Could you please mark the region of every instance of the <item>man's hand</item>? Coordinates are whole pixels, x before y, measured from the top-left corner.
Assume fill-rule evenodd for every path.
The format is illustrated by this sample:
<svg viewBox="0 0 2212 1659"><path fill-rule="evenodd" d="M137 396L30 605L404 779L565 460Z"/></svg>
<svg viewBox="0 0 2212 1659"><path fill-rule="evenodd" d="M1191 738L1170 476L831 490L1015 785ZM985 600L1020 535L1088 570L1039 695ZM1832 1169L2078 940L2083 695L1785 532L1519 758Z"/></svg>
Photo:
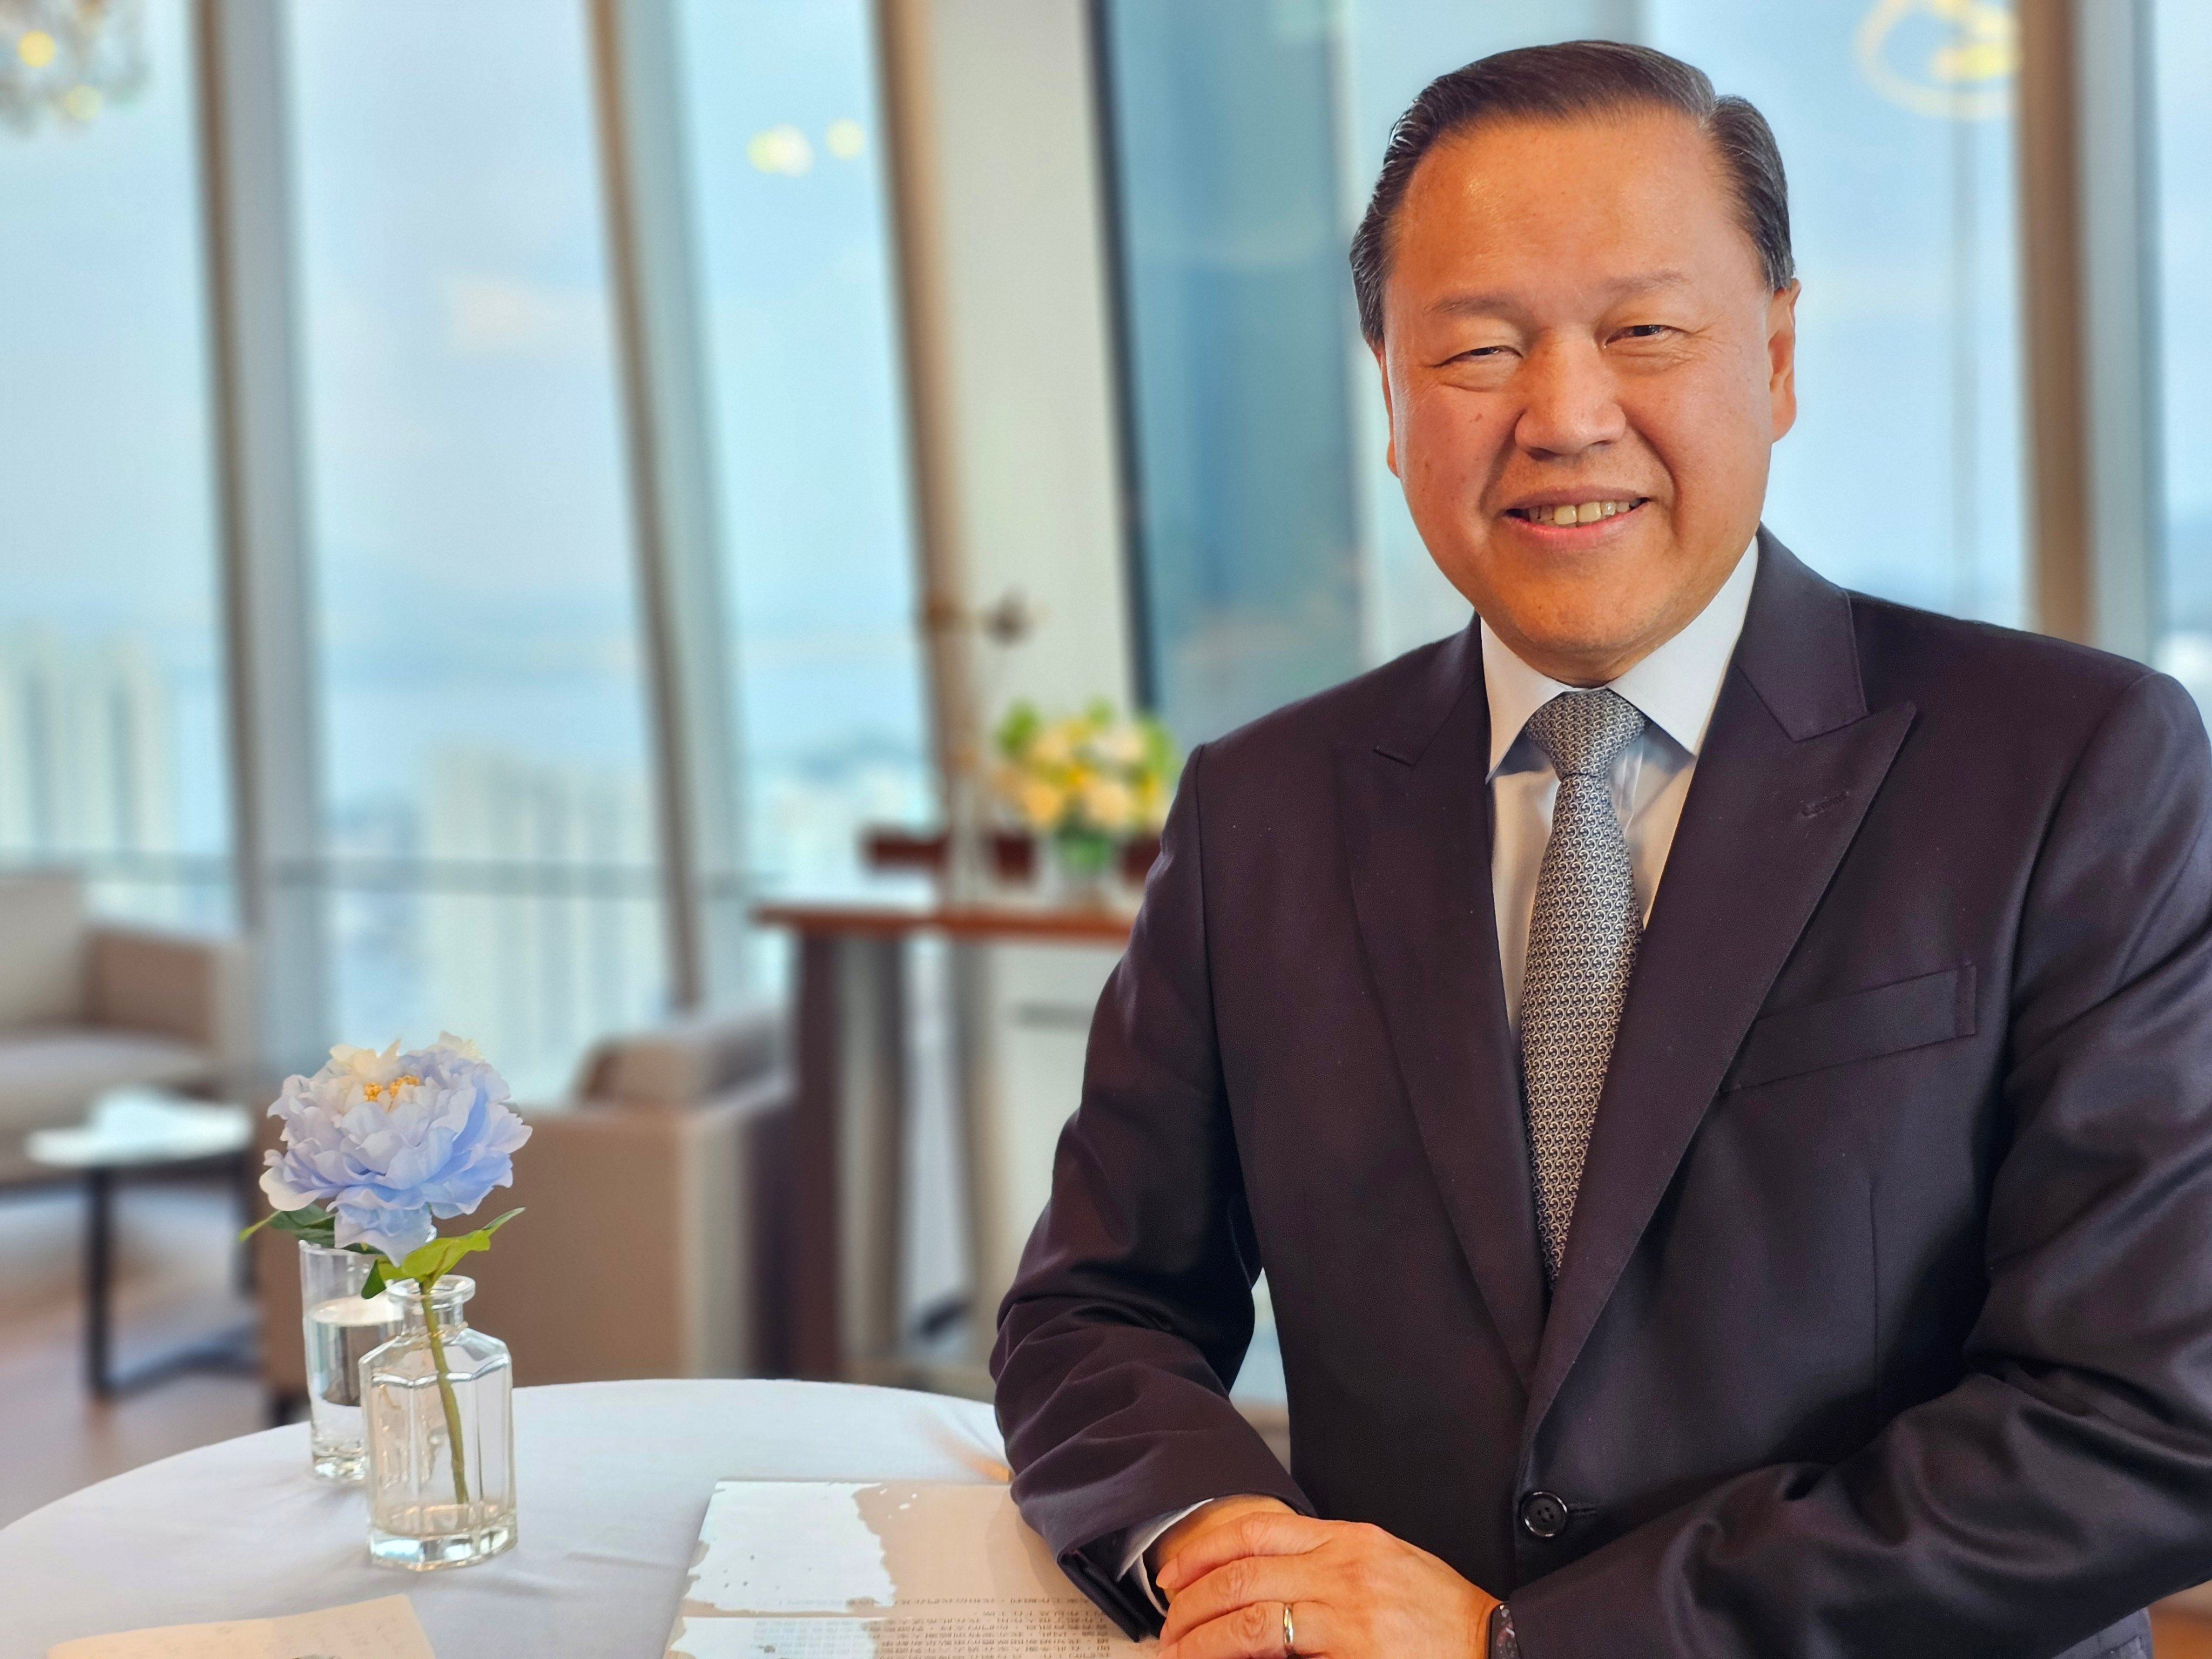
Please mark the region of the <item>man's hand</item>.
<svg viewBox="0 0 2212 1659"><path fill-rule="evenodd" d="M1284 1607L1291 1607L1297 1655L1312 1659L1482 1659L1494 1599L1434 1557L1371 1525L1310 1520L1267 1498L1231 1499L1194 1515L1161 1540L1156 1582L1170 1601L1160 1659L1284 1659Z"/></svg>
<svg viewBox="0 0 2212 1659"><path fill-rule="evenodd" d="M1297 1513L1279 1498L1248 1494L1222 1498L1205 1504L1178 1522L1153 1543L1147 1558L1156 1583L1165 1594L1166 1585L1162 1575L1169 1562L1204 1533L1226 1524L1249 1512L1268 1512L1287 1516Z"/></svg>

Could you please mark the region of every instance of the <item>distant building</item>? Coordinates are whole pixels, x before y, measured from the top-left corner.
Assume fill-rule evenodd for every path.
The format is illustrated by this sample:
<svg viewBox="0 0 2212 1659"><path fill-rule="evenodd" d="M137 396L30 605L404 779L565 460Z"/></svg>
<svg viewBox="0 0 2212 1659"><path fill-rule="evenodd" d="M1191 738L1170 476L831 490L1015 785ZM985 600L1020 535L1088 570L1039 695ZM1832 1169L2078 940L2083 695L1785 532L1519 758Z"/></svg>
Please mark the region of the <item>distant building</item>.
<svg viewBox="0 0 2212 1659"><path fill-rule="evenodd" d="M175 734L169 690L145 641L131 632L88 641L71 638L50 627L36 626L0 634L0 858L10 862L83 862L98 873L129 874L134 855L161 858L178 849ZM144 914L149 903L138 893L131 908ZM163 883L145 890L181 898ZM155 901L155 912L174 908Z"/></svg>
<svg viewBox="0 0 2212 1659"><path fill-rule="evenodd" d="M592 1035L651 1023L665 1012L664 954L651 802L642 775L544 763L495 749L456 746L437 750L422 785L421 897L427 1010L430 1021L478 1041L520 1090L556 1089L566 1082L582 1042Z"/></svg>

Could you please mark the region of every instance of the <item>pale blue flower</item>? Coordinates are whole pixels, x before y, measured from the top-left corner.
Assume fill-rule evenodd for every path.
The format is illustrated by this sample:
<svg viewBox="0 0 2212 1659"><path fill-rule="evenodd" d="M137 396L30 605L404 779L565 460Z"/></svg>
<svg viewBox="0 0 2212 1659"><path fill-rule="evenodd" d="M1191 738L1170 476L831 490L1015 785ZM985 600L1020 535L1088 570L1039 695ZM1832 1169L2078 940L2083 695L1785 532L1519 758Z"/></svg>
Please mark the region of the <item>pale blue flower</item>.
<svg viewBox="0 0 2212 1659"><path fill-rule="evenodd" d="M507 1085L471 1042L442 1033L436 1044L403 1054L396 1042L382 1053L339 1044L314 1077L290 1076L269 1113L283 1120L283 1151L269 1152L261 1185L276 1209L289 1211L319 1203L334 1216L336 1244L367 1243L397 1262L435 1237L434 1222L472 1212L493 1188L512 1184L512 1156L532 1133L509 1104Z"/></svg>

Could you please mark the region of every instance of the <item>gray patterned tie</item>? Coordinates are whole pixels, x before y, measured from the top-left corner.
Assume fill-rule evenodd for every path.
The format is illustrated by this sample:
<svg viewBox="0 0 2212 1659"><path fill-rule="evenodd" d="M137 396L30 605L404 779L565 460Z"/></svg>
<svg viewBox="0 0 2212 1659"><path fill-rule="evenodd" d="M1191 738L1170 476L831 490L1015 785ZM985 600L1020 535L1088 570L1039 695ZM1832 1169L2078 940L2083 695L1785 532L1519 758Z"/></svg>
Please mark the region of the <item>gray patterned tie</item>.
<svg viewBox="0 0 2212 1659"><path fill-rule="evenodd" d="M1644 715L1609 689L1561 693L1532 715L1524 730L1551 759L1561 780L1534 898L1521 1005L1521 1047L1537 1218L1549 1277L1555 1279L1562 1264L1583 1169L1642 929L1627 842L1613 806L1611 775L1617 757L1644 730Z"/></svg>

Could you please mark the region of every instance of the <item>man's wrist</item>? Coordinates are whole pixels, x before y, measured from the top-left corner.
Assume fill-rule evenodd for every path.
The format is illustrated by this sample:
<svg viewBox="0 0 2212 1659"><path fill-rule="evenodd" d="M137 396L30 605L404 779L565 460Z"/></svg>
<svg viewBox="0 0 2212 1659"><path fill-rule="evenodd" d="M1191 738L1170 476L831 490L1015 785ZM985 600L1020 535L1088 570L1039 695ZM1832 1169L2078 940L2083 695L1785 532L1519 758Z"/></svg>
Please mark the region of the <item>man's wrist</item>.
<svg viewBox="0 0 2212 1659"><path fill-rule="evenodd" d="M1487 1659L1521 1659L1510 1607L1501 1601L1493 1607L1488 1623L1488 1639L1484 1650Z"/></svg>
<svg viewBox="0 0 2212 1659"><path fill-rule="evenodd" d="M1207 1501L1188 1511L1154 1540L1145 1554L1146 1565L1154 1577L1187 1540L1212 1524L1242 1512L1257 1510L1289 1510L1289 1506L1278 1498L1263 1494L1234 1494Z"/></svg>

